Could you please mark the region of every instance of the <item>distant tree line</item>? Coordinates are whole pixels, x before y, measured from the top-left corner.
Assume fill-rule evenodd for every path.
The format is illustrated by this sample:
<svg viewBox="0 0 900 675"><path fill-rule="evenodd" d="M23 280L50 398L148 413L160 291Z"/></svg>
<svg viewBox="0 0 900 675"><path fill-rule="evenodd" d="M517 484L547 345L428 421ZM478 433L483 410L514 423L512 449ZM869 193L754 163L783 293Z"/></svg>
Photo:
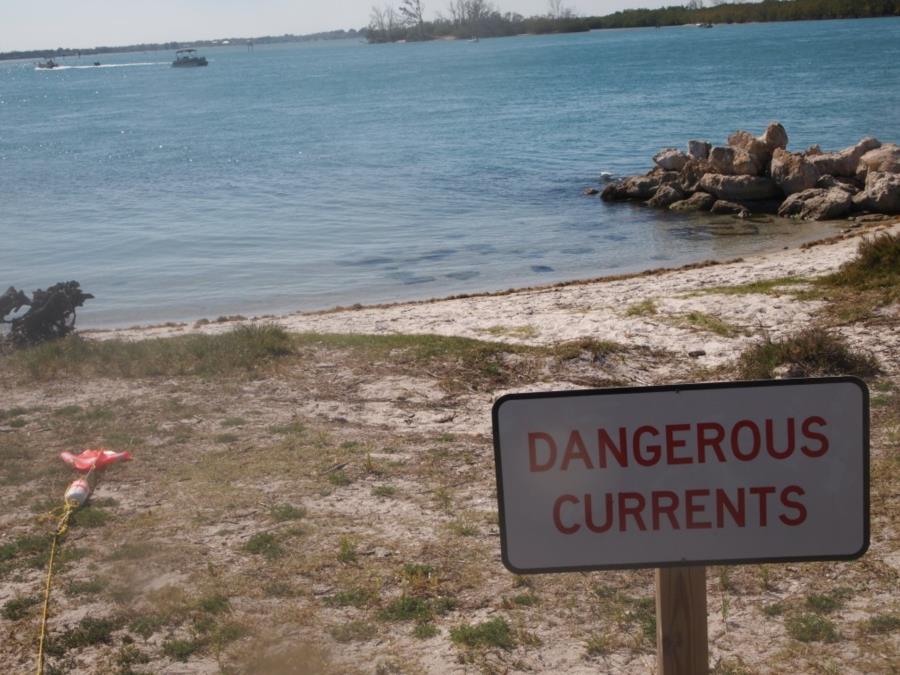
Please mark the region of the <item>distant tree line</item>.
<svg viewBox="0 0 900 675"><path fill-rule="evenodd" d="M400 41L417 41L450 38L464 39L507 36L525 33L537 34L587 31L591 29L588 19L576 17L570 8L564 5L564 0L548 0L548 14L541 16L525 17L518 13L502 12L488 0L450 0L445 12L438 12L434 20L426 21L424 17L425 6L422 0L401 0L399 5L388 4L373 6L366 36L369 42L378 43Z"/></svg>
<svg viewBox="0 0 900 675"><path fill-rule="evenodd" d="M729 2L725 0L690 0L684 4L657 9L637 9L620 11L603 17L578 17L560 0L548 0L548 12L541 16L524 17L517 13L502 12L488 0L450 0L445 10L437 12L436 19L425 21L423 0L401 0L400 5L388 4L373 7L366 35L369 42L415 41L448 38L496 37L526 33L534 34L576 32L599 29L667 26L697 23L737 23L900 16L900 0L763 0L759 2Z"/></svg>
<svg viewBox="0 0 900 675"><path fill-rule="evenodd" d="M764 0L760 2L727 2L723 0L691 0L683 6L674 6L653 10L626 10L602 17L590 19L591 29L642 27L680 25L688 23L733 23L814 20L900 16L900 0Z"/></svg>

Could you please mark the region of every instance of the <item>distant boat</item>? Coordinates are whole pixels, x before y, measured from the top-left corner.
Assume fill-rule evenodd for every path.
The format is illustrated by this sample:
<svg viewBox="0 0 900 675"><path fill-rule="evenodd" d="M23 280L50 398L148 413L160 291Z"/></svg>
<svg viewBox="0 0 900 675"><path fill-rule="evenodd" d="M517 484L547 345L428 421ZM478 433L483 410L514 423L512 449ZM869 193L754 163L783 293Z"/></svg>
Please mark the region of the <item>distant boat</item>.
<svg viewBox="0 0 900 675"><path fill-rule="evenodd" d="M59 67L59 66L51 57L45 61L37 63L37 69L53 69Z"/></svg>
<svg viewBox="0 0 900 675"><path fill-rule="evenodd" d="M474 36L467 41L475 43L479 42L479 40L478 36Z"/></svg>
<svg viewBox="0 0 900 675"><path fill-rule="evenodd" d="M208 62L205 57L196 55L196 49L182 49L176 51L176 59L171 63L172 67L198 67L207 66Z"/></svg>
<svg viewBox="0 0 900 675"><path fill-rule="evenodd" d="M698 23L697 22L696 27L707 28L712 28L715 26L711 23Z"/></svg>
<svg viewBox="0 0 900 675"><path fill-rule="evenodd" d="M102 64L98 61L96 61L92 64L95 66L99 66Z"/></svg>

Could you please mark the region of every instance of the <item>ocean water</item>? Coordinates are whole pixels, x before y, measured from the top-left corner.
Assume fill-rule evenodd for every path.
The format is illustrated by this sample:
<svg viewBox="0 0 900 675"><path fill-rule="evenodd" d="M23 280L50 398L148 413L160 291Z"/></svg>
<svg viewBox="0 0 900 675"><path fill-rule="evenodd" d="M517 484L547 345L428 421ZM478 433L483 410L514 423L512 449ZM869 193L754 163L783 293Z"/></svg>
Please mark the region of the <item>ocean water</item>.
<svg viewBox="0 0 900 675"><path fill-rule="evenodd" d="M736 225L731 220L669 215L630 205L608 205L580 194L604 172L620 175L647 171L656 150L698 137L721 143L735 128L759 132L773 119L785 124L794 150L818 143L825 149L843 148L867 135L900 142L900 19L891 19L606 31L575 35L373 46L353 41L205 50L209 68L172 69L168 51L63 59L64 68L39 72L32 62L0 62L0 285L31 289L74 278L97 297L79 312L79 326L117 326L241 313L247 315L476 292L612 274L773 249L829 231L829 227L767 221Z"/></svg>

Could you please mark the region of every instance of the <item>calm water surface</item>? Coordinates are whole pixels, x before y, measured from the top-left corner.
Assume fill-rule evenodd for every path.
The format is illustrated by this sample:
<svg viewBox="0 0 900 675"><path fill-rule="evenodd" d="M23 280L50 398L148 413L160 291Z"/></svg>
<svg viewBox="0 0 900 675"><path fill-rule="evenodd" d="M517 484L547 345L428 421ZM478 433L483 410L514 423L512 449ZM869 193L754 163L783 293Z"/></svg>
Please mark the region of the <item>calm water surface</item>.
<svg viewBox="0 0 900 675"><path fill-rule="evenodd" d="M67 68L38 72L30 62L0 63L0 282L31 289L74 278L97 297L78 315L81 326L121 325L242 313L247 315L488 290L617 273L775 248L822 233L822 228L769 222L734 229L703 218L670 215L580 196L605 171L616 175L646 171L656 150L700 137L719 142L738 127L758 133L774 118L787 126L793 150L819 142L826 149L845 147L868 135L900 142L900 19L610 31L578 35L376 46L350 42L207 49L209 68L172 70L167 51L62 59Z"/></svg>

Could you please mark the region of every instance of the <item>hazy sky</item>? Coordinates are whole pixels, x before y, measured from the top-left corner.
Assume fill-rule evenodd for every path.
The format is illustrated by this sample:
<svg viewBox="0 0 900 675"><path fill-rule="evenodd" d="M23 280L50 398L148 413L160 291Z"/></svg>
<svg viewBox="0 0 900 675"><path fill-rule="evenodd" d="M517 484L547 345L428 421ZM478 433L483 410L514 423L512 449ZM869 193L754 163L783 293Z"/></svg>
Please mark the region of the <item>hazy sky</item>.
<svg viewBox="0 0 900 675"><path fill-rule="evenodd" d="M0 0L0 52L61 47L81 47L267 35L288 33L301 34L341 28L359 28L367 24L371 6L384 4L385 0L35 0ZM581 15L604 15L624 8L653 7L684 3L680 0L568 0L565 4ZM501 11L515 11L527 16L547 13L548 0L492 0ZM449 0L424 0L427 16L446 9Z"/></svg>

